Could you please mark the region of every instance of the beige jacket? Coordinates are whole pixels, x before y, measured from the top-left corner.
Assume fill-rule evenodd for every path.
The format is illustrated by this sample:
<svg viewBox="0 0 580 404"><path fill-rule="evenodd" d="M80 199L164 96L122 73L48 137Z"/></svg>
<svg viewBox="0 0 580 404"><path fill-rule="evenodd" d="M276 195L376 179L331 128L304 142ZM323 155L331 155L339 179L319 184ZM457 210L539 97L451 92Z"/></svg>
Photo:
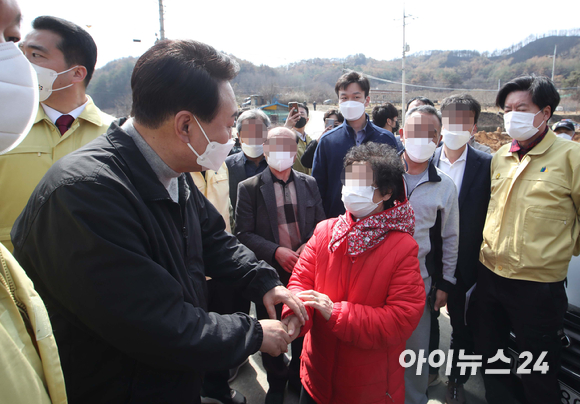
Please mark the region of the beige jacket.
<svg viewBox="0 0 580 404"><path fill-rule="evenodd" d="M226 231L231 233L231 225L232 209L229 194L228 170L225 161L218 171L207 170L205 174L205 180L201 172L194 172L190 173L195 184L203 195L211 202L223 218L226 224Z"/></svg>
<svg viewBox="0 0 580 404"><path fill-rule="evenodd" d="M580 144L559 138L550 130L542 141L537 145L520 161L517 154L509 152L510 144L504 145L494 156L491 165L491 195L483 235L480 259L484 265L498 275L508 278L540 282L557 282L566 279L568 266L572 254L577 255L580 251L579 241L580 223Z"/></svg>
<svg viewBox="0 0 580 404"><path fill-rule="evenodd" d="M67 403L65 386L58 351L47 312L42 300L36 292L31 281L20 266L4 246L0 245L0 402L10 404Z"/></svg>
<svg viewBox="0 0 580 404"><path fill-rule="evenodd" d="M80 115L72 124L69 130L62 136L54 124L46 114L43 108L39 106L34 125L24 140L16 148L0 157L0 214L0 240L11 252L13 248L10 239L10 231L16 219L24 208L34 189L44 175L53 164L62 157L83 146L102 134L106 132L114 118L102 112L96 106L88 95L88 103Z"/></svg>

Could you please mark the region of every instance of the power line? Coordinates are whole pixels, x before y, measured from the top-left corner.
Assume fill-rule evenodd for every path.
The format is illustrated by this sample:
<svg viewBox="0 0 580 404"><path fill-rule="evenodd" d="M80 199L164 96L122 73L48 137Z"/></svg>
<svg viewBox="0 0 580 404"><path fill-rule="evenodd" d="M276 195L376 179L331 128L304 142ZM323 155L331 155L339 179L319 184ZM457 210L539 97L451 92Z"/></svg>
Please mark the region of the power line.
<svg viewBox="0 0 580 404"><path fill-rule="evenodd" d="M406 86L410 86L412 87L429 89L438 90L464 91L492 92L496 92L499 90L497 89L492 90L488 89L477 89L457 88L453 88L437 87L420 85L406 84ZM399 85L404 83L398 82L386 79L376 77L362 72L356 72L371 79L379 81L386 82L392 84L397 84ZM580 89L580 87L568 87L564 88L557 89L560 90L569 90ZM348 72L355 71L350 69L344 69Z"/></svg>

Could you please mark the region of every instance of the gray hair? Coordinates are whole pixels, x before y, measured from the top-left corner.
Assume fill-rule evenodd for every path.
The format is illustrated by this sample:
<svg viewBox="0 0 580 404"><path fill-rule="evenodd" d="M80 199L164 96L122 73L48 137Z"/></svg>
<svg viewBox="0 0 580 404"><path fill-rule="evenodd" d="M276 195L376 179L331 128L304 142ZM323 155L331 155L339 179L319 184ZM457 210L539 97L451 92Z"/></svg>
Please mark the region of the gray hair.
<svg viewBox="0 0 580 404"><path fill-rule="evenodd" d="M238 133L240 133L242 125L242 122L247 120L254 119L259 119L264 123L267 128L270 128L271 122L267 115L263 111L259 109L251 109L253 110L248 110L244 112L238 117L236 127Z"/></svg>
<svg viewBox="0 0 580 404"><path fill-rule="evenodd" d="M441 114L435 107L428 105L421 105L421 106L413 108L407 112L405 118L405 122L413 113L417 112L421 114L432 115L436 116L440 124L440 129L441 131L442 123L442 118Z"/></svg>

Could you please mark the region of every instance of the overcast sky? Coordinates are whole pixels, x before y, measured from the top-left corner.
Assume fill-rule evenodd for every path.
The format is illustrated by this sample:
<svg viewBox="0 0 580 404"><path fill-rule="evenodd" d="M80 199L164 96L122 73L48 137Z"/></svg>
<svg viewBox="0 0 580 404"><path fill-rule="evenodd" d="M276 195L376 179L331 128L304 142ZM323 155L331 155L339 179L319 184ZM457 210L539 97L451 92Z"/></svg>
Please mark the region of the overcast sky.
<svg viewBox="0 0 580 404"><path fill-rule="evenodd" d="M341 58L358 53L377 59L390 60L401 57L403 38L402 20L404 3L390 0L344 1L311 0L294 2L290 0L206 1L164 0L166 38L188 38L205 42L223 51L258 64L265 64L273 67L312 58ZM463 50L492 51L506 48L523 40L531 34L542 34L552 30L580 28L580 2L576 0L563 0L547 4L535 2L497 0L469 1L429 1L406 1L405 10L411 17L407 19L406 40L410 47L410 53L426 50ZM139 56L153 44L159 31L159 0L98 0L91 2L64 0L19 0L23 15L22 35L30 31L32 19L41 15L55 15L74 22L86 28L96 41L99 53L97 68L110 61L127 56ZM140 39L142 43L134 43L133 39Z"/></svg>

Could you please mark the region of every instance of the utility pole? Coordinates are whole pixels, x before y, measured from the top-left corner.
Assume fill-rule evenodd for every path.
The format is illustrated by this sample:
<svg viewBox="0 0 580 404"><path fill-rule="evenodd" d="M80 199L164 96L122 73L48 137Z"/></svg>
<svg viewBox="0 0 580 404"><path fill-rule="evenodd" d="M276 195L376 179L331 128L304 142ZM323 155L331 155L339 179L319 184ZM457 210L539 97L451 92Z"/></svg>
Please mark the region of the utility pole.
<svg viewBox="0 0 580 404"><path fill-rule="evenodd" d="M160 31L160 40L164 40L165 38L164 19L163 0L159 0L159 11Z"/></svg>
<svg viewBox="0 0 580 404"><path fill-rule="evenodd" d="M553 59L552 75L551 77L552 83L554 80L555 65L556 59L556 55L557 45L555 45Z"/></svg>
<svg viewBox="0 0 580 404"><path fill-rule="evenodd" d="M403 8L403 41L402 64L402 96L401 100L402 108L402 120L403 126L405 122L406 106L406 98L405 100L406 92L405 69L406 52L409 52L410 48L408 44L406 44L405 36L406 18L413 17L410 15L405 15L405 8Z"/></svg>

